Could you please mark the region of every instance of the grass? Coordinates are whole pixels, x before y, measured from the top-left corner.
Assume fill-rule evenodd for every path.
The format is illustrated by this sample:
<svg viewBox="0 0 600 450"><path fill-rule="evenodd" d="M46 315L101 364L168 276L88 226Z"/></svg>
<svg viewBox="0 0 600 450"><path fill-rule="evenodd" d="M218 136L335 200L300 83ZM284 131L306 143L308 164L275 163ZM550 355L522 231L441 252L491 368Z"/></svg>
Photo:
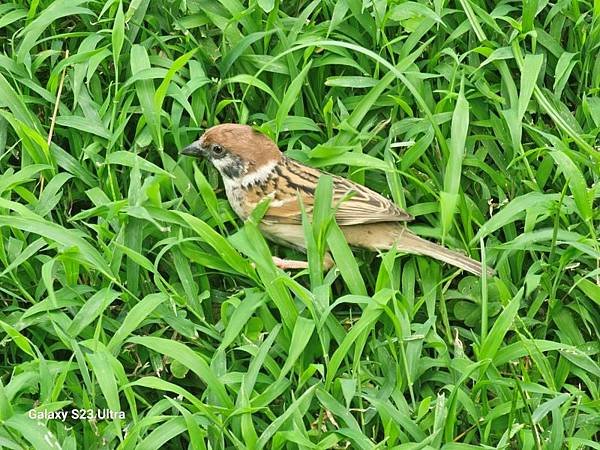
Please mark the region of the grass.
<svg viewBox="0 0 600 450"><path fill-rule="evenodd" d="M232 448L559 449L600 448L600 147L600 1L340 1L218 0L124 1L44 0L2 2L0 11L0 448L228 449ZM480 258L496 268L498 276L479 279L422 257L351 252L331 217L327 177L322 180L313 223L305 222L310 270L289 275L273 267L269 256L299 257L296 252L265 243L256 225L261 211L245 224L235 220L214 167L179 156L178 152L208 126L227 121L256 124L291 157L367 185L393 199L415 216L418 233ZM87 410L123 411L125 418L88 420L30 419L33 413ZM327 246L338 264L326 274L316 270Z"/></svg>

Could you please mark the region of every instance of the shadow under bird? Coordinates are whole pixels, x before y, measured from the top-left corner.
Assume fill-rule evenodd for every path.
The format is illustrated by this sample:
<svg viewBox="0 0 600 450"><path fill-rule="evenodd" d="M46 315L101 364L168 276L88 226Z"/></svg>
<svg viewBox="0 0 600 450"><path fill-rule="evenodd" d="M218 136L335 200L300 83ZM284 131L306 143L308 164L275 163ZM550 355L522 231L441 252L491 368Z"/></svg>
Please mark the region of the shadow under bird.
<svg viewBox="0 0 600 450"><path fill-rule="evenodd" d="M235 212L242 220L246 220L255 207L265 198L270 198L269 206L259 226L263 234L272 241L303 250L306 246L302 224L302 216L298 196L302 199L307 215L311 218L317 184L322 172L286 157L272 140L247 125L235 124L221 124L208 129L199 139L181 151L183 155L207 158L221 174L229 203ZM417 236L407 228L406 222L412 220L412 216L388 199L366 187L336 175L331 175L333 182L333 203L337 206L335 218L350 246L376 251L388 250L395 246L401 252L432 257L479 276L482 272L482 264L462 254ZM307 262L289 261L273 258L281 268L305 268ZM333 261L326 254L326 261ZM488 268L488 273L493 274L493 270Z"/></svg>

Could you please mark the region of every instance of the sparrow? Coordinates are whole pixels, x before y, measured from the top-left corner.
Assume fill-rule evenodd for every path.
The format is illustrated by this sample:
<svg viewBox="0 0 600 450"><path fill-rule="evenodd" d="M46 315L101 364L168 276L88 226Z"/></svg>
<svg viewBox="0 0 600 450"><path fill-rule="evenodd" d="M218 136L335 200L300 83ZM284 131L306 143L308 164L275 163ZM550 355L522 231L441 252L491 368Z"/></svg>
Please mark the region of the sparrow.
<svg viewBox="0 0 600 450"><path fill-rule="evenodd" d="M315 198L315 192L319 179L326 172L310 167L285 156L272 140L248 125L225 123L210 128L197 140L181 151L183 155L208 159L222 176L227 198L233 210L242 220L246 220L257 205L266 198L270 199L268 208L259 225L260 230L269 240L302 250L306 249L299 196L302 201L307 215L310 220ZM335 219L350 246L375 251L389 250L393 247L402 252L431 257L479 276L482 272L482 264L462 254L421 238L409 230L406 223L413 220L412 216L385 197L364 186L339 176L330 174L333 181L333 201L336 206ZM274 262L282 268L306 268L306 262L288 261L274 258ZM326 255L326 260L332 261L330 256Z"/></svg>

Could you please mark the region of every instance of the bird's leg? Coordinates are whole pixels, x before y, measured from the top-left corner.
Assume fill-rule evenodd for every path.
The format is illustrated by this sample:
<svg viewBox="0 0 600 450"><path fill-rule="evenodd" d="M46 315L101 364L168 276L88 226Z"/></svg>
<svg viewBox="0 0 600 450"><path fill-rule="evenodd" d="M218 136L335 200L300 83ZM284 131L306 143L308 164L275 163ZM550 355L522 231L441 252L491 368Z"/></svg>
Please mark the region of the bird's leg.
<svg viewBox="0 0 600 450"><path fill-rule="evenodd" d="M308 268L308 261L290 260L284 259L274 256L273 255L272 259L275 266L279 268L284 270L293 269L304 269Z"/></svg>
<svg viewBox="0 0 600 450"><path fill-rule="evenodd" d="M272 259L275 266L284 270L297 269L308 269L308 261L290 260L284 259L277 257L273 256ZM323 257L323 270L328 270L333 266L334 262L332 257L327 253Z"/></svg>

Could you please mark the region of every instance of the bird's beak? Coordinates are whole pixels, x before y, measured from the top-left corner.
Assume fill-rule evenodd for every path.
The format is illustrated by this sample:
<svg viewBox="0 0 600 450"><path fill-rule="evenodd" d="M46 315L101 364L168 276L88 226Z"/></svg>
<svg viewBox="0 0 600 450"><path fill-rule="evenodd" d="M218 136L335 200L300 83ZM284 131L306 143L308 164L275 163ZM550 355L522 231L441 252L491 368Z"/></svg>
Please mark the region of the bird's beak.
<svg viewBox="0 0 600 450"><path fill-rule="evenodd" d="M182 150L179 152L183 155L196 157L200 157L204 156L205 152L201 145L197 142L194 142L186 147Z"/></svg>

